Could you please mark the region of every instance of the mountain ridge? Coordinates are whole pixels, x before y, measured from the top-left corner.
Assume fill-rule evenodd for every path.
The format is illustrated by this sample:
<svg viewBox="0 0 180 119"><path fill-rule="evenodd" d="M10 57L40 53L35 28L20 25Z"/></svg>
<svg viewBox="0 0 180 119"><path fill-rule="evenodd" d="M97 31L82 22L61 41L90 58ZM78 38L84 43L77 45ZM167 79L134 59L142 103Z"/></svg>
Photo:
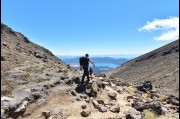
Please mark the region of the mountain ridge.
<svg viewBox="0 0 180 119"><path fill-rule="evenodd" d="M123 79L128 82L136 83L147 79L152 81L155 83L155 87L161 92L165 93L166 94L173 94L177 96L179 96L179 48L179 39L175 41L173 41L173 42L154 50L150 52L133 59L123 64L112 71L105 73L109 76L116 77Z"/></svg>

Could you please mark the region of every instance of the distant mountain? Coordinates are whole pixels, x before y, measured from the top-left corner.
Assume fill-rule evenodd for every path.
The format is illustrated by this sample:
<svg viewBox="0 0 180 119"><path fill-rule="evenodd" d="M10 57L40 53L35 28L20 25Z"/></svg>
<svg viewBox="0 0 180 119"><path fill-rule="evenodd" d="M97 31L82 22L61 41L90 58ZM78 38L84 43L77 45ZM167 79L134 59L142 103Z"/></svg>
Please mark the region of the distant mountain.
<svg viewBox="0 0 180 119"><path fill-rule="evenodd" d="M95 73L100 73L104 72L109 71L126 62L130 60L128 59L123 58L117 59L109 57L92 57L91 60L95 63L96 67L92 67ZM68 59L68 57L62 58L61 56L61 58L65 63L75 67L79 67L79 61L80 55L79 57L71 58L70 55Z"/></svg>
<svg viewBox="0 0 180 119"><path fill-rule="evenodd" d="M120 65L128 61L130 59L121 58L117 59L109 57L91 57L93 58L89 58L95 63L109 63L117 65ZM68 64L79 64L79 58L81 57L76 57L74 58L61 58L64 62ZM61 57L57 56L58 57L60 58Z"/></svg>
<svg viewBox="0 0 180 119"><path fill-rule="evenodd" d="M165 94L173 94L177 96L179 96L179 40L177 40L173 42L157 49L153 51L138 57L123 64L117 68L111 71L106 73L108 76L117 77L122 79L125 81L135 83L142 81L147 79L152 81L155 88L161 92Z"/></svg>

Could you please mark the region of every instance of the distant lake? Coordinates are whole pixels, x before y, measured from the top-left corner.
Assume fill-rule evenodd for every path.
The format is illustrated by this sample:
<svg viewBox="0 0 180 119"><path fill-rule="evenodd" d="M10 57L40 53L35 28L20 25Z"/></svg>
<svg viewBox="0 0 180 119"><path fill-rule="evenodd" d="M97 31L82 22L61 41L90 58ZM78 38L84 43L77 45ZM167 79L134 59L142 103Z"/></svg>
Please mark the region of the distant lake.
<svg viewBox="0 0 180 119"><path fill-rule="evenodd" d="M118 67L118 65L110 63L96 63L96 65L95 63L96 67L102 66L106 66L114 69L114 68ZM68 64L74 67L79 67L79 64ZM93 67L93 65L91 64L88 66Z"/></svg>

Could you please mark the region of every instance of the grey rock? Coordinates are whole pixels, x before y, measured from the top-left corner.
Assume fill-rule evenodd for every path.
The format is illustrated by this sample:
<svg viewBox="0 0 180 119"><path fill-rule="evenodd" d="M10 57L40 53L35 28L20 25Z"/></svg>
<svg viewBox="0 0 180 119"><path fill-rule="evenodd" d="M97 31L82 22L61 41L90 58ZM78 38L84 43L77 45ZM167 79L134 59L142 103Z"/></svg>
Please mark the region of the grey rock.
<svg viewBox="0 0 180 119"><path fill-rule="evenodd" d="M77 94L74 90L72 92L71 90L71 94L74 96L77 96Z"/></svg>
<svg viewBox="0 0 180 119"><path fill-rule="evenodd" d="M155 101L149 101L145 102L138 100L134 100L133 104L132 102L132 108L133 106L136 110L141 111L143 111L145 109L150 109L155 110L153 111L157 113L155 114L161 115L163 111L162 110L161 104L159 102Z"/></svg>
<svg viewBox="0 0 180 119"><path fill-rule="evenodd" d="M87 108L81 111L81 116L84 117L88 117L91 113L91 109L89 108Z"/></svg>
<svg viewBox="0 0 180 119"><path fill-rule="evenodd" d="M42 114L45 118L46 119L48 119L51 115L50 111L43 111Z"/></svg>
<svg viewBox="0 0 180 119"><path fill-rule="evenodd" d="M140 112L133 108L129 110L126 115L126 119L142 119L142 116Z"/></svg>
<svg viewBox="0 0 180 119"><path fill-rule="evenodd" d="M5 61L6 60L5 55L1 54L1 61Z"/></svg>
<svg viewBox="0 0 180 119"><path fill-rule="evenodd" d="M82 105L81 107L82 109L86 109L87 107L87 105Z"/></svg>
<svg viewBox="0 0 180 119"><path fill-rule="evenodd" d="M114 100L116 100L116 96L118 95L114 92L110 92L112 91L108 92L109 97Z"/></svg>
<svg viewBox="0 0 180 119"><path fill-rule="evenodd" d="M97 102L100 104L104 105L104 101L100 99L97 99Z"/></svg>
<svg viewBox="0 0 180 119"><path fill-rule="evenodd" d="M179 98L172 95L170 95L166 100L166 101L168 104L172 104L178 106L179 106Z"/></svg>
<svg viewBox="0 0 180 119"><path fill-rule="evenodd" d="M103 105L99 104L97 110L98 108L99 112L107 112L107 107L106 107Z"/></svg>
<svg viewBox="0 0 180 119"><path fill-rule="evenodd" d="M43 51L37 50L38 51L35 51L34 55L36 55L34 56L38 58L42 58L46 59L47 57L45 53Z"/></svg>
<svg viewBox="0 0 180 119"><path fill-rule="evenodd" d="M117 105L112 106L110 109L111 112L118 113L120 112L120 108L119 104L115 104Z"/></svg>
<svg viewBox="0 0 180 119"><path fill-rule="evenodd" d="M98 108L99 103L95 100L93 100L93 104L96 109Z"/></svg>

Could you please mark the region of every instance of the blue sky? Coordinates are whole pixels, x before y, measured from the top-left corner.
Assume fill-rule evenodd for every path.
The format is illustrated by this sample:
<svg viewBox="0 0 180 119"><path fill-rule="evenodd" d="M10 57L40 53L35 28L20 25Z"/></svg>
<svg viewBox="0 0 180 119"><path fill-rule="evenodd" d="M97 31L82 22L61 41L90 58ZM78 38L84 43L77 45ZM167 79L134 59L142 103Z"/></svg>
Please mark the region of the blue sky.
<svg viewBox="0 0 180 119"><path fill-rule="evenodd" d="M50 50L56 55L83 55L88 52L91 55L101 55L110 54L114 55L121 54L143 54L169 43L179 38L179 0L50 0L1 0L1 22L2 22L10 27L14 30L20 32L30 39L31 41L40 45Z"/></svg>

